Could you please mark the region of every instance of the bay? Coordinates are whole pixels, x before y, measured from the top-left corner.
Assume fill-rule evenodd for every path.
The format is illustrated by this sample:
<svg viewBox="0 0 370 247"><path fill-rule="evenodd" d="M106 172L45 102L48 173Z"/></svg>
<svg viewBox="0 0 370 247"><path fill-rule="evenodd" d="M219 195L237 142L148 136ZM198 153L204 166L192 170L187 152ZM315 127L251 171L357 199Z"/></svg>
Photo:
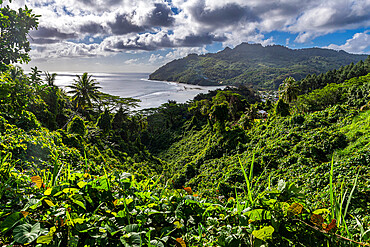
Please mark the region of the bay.
<svg viewBox="0 0 370 247"><path fill-rule="evenodd" d="M149 73L92 73L92 78L99 82L101 87L102 92L122 97L130 97L141 100L137 109L137 110L141 109L157 107L164 103L168 102L169 100L173 100L179 103L183 103L194 98L194 97L200 93L206 93L210 90L215 90L219 88L223 88L226 86L202 86L170 82L148 80ZM71 85L77 77L76 76L77 74L81 75L83 73L67 72L49 72L52 73L57 73L55 81L55 85L62 87L67 91L69 90L66 86Z"/></svg>

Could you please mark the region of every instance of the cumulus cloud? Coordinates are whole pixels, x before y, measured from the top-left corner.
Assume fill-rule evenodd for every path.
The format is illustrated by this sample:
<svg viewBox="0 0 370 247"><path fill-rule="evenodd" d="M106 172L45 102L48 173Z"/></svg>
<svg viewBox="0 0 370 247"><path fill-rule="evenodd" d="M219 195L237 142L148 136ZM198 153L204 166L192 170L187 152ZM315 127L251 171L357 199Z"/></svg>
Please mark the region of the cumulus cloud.
<svg viewBox="0 0 370 247"><path fill-rule="evenodd" d="M296 35L296 39L291 39L289 44L309 42L315 38L326 34L351 29L370 27L370 0L280 0L276 1L268 0L264 1L256 0L143 0L66 0L62 1L48 0L24 0L11 2L16 8L25 3L34 13L42 15L38 30L31 32L32 44L37 56L51 57L62 56L104 56L118 52L151 51L170 49L170 53L177 49L202 49L206 45L219 42L226 46L234 46L243 42L250 42L261 43L265 45L274 43L274 37L265 38L267 33L274 31L291 33ZM338 47L354 52L360 52L364 50L366 32L358 37L354 37L345 44ZM165 60L166 56L154 56L149 61ZM359 40L363 40L360 47Z"/></svg>
<svg viewBox="0 0 370 247"><path fill-rule="evenodd" d="M342 50L346 51L350 53L363 53L370 48L370 39L369 30L368 32L360 33L356 33L352 38L347 40L345 44L341 45L337 45L333 44L330 45L326 48L338 50Z"/></svg>
<svg viewBox="0 0 370 247"><path fill-rule="evenodd" d="M130 59L128 60L127 60L123 63L128 64L133 64L137 63L138 59Z"/></svg>

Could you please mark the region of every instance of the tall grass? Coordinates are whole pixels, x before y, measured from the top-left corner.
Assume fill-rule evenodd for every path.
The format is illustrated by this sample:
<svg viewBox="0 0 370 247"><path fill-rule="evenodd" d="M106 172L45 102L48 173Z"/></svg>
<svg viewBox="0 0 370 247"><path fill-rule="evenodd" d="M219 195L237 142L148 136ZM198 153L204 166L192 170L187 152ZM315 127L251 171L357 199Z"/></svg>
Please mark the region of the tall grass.
<svg viewBox="0 0 370 247"><path fill-rule="evenodd" d="M337 199L333 182L334 164L334 160L332 157L331 165L329 181L329 188L330 202L331 214L331 218L337 220L337 225L339 228L342 224L348 236L351 236L345 220L345 218L347 215L348 209L352 199L357 183L361 167L358 170L350 193L346 199L347 191L343 189L344 185L344 181L342 181L341 186L340 197ZM344 209L344 201L346 200L346 204Z"/></svg>

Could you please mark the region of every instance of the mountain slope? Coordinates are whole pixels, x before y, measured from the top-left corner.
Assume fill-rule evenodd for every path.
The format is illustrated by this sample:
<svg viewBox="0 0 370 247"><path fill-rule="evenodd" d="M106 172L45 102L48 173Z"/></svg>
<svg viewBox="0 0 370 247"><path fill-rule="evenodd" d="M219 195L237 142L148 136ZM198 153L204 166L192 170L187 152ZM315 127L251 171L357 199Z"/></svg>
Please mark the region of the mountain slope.
<svg viewBox="0 0 370 247"><path fill-rule="evenodd" d="M360 55L350 54L346 52L327 49L315 48L301 49L293 50L283 46L276 45L263 47L261 44L251 44L243 43L232 49L227 47L223 51L201 55L191 54L184 58L172 61L163 66L150 75L149 79L154 80L173 81L192 84L207 85L213 85L222 83L224 85L233 85L248 84L258 88L277 88L281 81L287 77L292 75L297 81L303 78L308 74L317 73L315 74L323 73L329 70L338 68L345 65L367 59L367 55Z"/></svg>

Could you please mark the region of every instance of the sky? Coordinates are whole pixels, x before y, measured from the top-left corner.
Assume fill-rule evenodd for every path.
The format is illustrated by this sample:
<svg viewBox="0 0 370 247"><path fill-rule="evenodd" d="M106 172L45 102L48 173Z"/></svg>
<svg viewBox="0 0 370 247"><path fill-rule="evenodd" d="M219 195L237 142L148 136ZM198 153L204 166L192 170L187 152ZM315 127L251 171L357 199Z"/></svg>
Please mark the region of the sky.
<svg viewBox="0 0 370 247"><path fill-rule="evenodd" d="M26 5L36 14L40 16L38 29L30 32L30 41L32 50L30 54L32 61L23 68L28 69L35 66L44 71L99 72L142 72L149 73L168 62L185 56L191 53L201 54L220 51L226 47L232 48L243 42L260 43L265 46L276 44L283 45L293 49L313 47L327 48L346 51L350 53L359 53L370 54L370 0L219 0L13 0L11 5L14 9Z"/></svg>

